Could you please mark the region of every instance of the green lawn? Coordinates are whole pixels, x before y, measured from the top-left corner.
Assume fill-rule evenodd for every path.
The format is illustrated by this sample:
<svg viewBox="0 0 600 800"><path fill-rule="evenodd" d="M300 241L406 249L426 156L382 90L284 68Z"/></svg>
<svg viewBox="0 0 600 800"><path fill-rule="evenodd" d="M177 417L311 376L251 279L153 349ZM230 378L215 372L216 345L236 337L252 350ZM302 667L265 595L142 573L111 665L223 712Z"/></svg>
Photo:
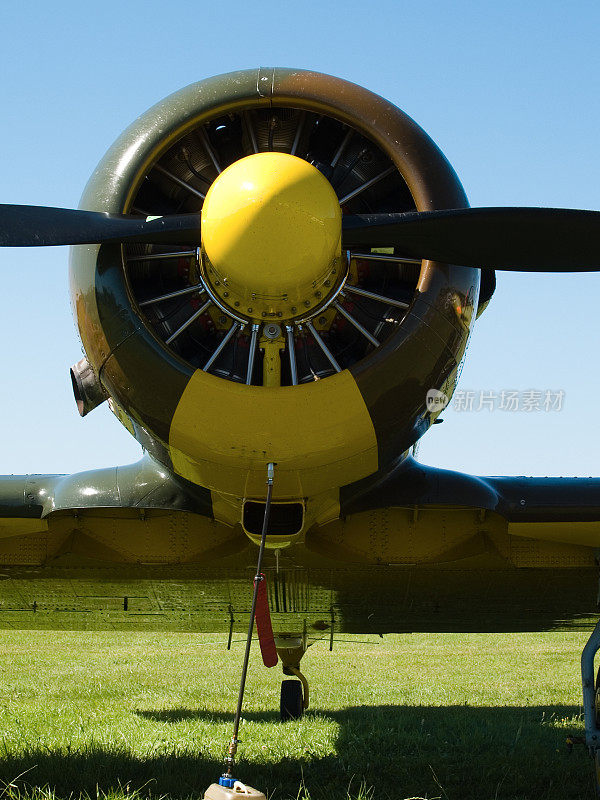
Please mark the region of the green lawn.
<svg viewBox="0 0 600 800"><path fill-rule="evenodd" d="M283 724L278 721L280 668L264 669L254 646L242 726L238 776L276 800L307 798L442 798L446 800L503 800L592 798L592 765L583 747L568 756L564 743L566 732L581 731L579 655L587 635L580 632L532 634L413 634L378 637L348 636L329 653L324 641L312 646L302 664L312 686L311 708L304 720ZM0 720L2 739L0 754L0 799L55 796L61 798L89 796L201 798L207 786L217 778L230 736L243 649L240 641L228 653L221 635L10 631L2 634Z"/></svg>

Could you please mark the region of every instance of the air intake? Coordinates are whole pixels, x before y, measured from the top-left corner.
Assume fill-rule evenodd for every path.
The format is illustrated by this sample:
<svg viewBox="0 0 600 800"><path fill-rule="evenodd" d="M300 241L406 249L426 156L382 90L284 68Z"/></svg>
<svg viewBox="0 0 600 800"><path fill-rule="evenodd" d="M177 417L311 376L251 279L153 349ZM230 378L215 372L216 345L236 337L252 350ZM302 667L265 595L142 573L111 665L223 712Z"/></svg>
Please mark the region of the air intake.
<svg viewBox="0 0 600 800"><path fill-rule="evenodd" d="M274 503L271 507L268 531L269 536L293 536L302 530L304 519L304 507L302 503ZM265 502L245 501L243 509L243 527L247 534L261 536L265 506Z"/></svg>

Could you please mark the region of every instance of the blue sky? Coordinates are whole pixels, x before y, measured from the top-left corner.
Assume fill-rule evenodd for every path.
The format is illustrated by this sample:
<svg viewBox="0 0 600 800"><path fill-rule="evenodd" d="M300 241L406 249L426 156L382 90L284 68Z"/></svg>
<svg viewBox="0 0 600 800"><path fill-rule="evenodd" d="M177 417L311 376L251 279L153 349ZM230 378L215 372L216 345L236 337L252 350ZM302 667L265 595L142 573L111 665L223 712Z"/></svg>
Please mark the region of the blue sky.
<svg viewBox="0 0 600 800"><path fill-rule="evenodd" d="M0 105L3 111L0 132L0 202L75 207L90 172L120 131L144 110L170 92L204 77L246 67L280 65L315 69L355 81L395 102L427 130L455 166L473 205L537 205L600 209L600 49L600 5L596 2L388 2L279 2L274 4L179 2L39 2L4 0L0 7ZM424 438L418 457L427 463L483 474L598 475L600 380L598 376L600 276L521 275L502 273L494 300L475 330L459 388L474 391L564 390L562 412L445 412L444 421ZM82 356L69 309L66 248L0 252L3 285L1 313L0 473L67 472L131 461L139 456L138 446L104 406L80 420L72 397L68 367Z"/></svg>

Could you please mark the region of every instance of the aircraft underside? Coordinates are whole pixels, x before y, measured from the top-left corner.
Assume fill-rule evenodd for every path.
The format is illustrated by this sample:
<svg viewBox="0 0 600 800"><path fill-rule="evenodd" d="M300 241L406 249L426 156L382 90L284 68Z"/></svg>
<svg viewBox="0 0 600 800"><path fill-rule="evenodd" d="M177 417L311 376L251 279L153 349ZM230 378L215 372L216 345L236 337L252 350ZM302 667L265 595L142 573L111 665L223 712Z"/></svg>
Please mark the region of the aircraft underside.
<svg viewBox="0 0 600 800"><path fill-rule="evenodd" d="M321 638L333 643L337 634L427 631L527 631L591 627L597 614L598 570L589 547L562 556L573 565L548 567L551 557L537 541L522 539L515 549L514 560L538 561L538 566L514 566L488 542L488 552L443 564L409 565L362 565L329 561L299 545L281 556L277 570L274 556L268 552L264 566L274 631L306 637L307 643ZM86 543L73 534L61 549L72 551L44 564L24 566L2 564L0 588L0 628L99 630L105 629L222 632L226 638L246 631L248 627L255 551L251 546L236 556L220 559L218 565L174 564L119 564L103 562L80 555ZM32 555L41 546L39 537L22 542Z"/></svg>

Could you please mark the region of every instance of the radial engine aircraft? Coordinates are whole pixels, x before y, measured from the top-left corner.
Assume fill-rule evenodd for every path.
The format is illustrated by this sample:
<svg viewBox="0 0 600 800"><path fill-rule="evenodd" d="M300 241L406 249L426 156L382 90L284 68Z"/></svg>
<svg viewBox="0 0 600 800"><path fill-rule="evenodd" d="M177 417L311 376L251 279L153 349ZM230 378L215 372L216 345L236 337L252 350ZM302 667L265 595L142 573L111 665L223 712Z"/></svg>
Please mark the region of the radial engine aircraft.
<svg viewBox="0 0 600 800"><path fill-rule="evenodd" d="M71 368L75 400L83 417L104 401L144 450L139 463L72 475L7 476L0 479L0 625L5 627L159 629L225 632L229 637L249 626L251 581L265 508L267 464L276 464L264 566L277 648L287 680L282 683L281 715L297 718L308 703L308 686L299 663L311 641L350 632L547 630L558 626L587 624L597 615L600 479L478 477L422 465L414 459L414 445L437 420L443 407L426 397L452 398L473 326L494 295L495 270L548 271L600 270L600 213L589 211L519 208L470 209L460 181L440 150L414 121L383 98L346 81L309 70L259 69L232 73L193 84L164 99L129 126L104 156L84 189L79 210L3 205L0 210L0 244L10 246L70 245L71 300L86 357ZM595 630L583 658L586 741L592 755L600 745L593 672L600 631Z"/></svg>

